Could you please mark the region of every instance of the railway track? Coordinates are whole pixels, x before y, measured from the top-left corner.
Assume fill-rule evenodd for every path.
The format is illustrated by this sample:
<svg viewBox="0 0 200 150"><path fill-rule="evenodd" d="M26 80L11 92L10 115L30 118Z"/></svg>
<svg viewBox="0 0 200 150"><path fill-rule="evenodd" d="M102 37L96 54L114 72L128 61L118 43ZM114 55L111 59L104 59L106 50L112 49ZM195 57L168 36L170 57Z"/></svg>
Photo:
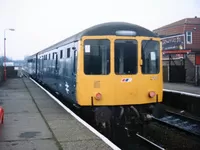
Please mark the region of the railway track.
<svg viewBox="0 0 200 150"><path fill-rule="evenodd" d="M177 113L169 111L166 111L166 115L164 117L160 118L152 118L156 121L163 124L167 125L171 127L173 127L188 133L192 135L194 135L200 137L200 121Z"/></svg>
<svg viewBox="0 0 200 150"><path fill-rule="evenodd" d="M139 139L140 137L140 139L146 146L147 147L149 148L147 149L158 150L164 150L166 149L162 147L152 141L147 138L143 136L138 133L136 133L136 135Z"/></svg>

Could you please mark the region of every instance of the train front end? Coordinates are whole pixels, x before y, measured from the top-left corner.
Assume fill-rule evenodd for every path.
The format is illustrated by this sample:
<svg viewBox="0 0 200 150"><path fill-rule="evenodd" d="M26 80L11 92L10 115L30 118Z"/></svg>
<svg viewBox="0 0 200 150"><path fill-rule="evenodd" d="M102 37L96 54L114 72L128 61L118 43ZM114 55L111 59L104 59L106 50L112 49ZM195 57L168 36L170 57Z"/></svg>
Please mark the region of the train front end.
<svg viewBox="0 0 200 150"><path fill-rule="evenodd" d="M106 36L85 36L81 38L80 49L78 59L77 84L77 100L80 106L92 106L96 115L96 120L100 122L106 122L114 115L118 119L130 116L130 114L140 118L143 113L143 118L148 114L146 109L154 104L162 102L163 79L162 74L162 56L160 39L156 37L138 36L136 32L132 31L116 31L116 35Z"/></svg>

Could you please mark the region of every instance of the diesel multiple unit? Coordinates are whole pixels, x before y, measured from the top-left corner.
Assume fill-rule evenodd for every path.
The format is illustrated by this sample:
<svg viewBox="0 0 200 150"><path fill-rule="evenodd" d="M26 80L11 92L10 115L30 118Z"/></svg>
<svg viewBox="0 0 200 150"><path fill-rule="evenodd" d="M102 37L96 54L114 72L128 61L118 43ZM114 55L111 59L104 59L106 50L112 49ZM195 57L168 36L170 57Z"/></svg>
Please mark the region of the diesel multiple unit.
<svg viewBox="0 0 200 150"><path fill-rule="evenodd" d="M97 25L87 29L47 48L31 56L27 59L26 72L34 79L46 85L50 88L64 97L68 101L78 108L86 108L90 109L98 123L104 123L108 122L113 118L123 124L129 124L134 121L135 118L148 118L150 106L162 102L163 79L162 70L162 60L161 41L154 33L140 26L128 23L120 22L111 22Z"/></svg>

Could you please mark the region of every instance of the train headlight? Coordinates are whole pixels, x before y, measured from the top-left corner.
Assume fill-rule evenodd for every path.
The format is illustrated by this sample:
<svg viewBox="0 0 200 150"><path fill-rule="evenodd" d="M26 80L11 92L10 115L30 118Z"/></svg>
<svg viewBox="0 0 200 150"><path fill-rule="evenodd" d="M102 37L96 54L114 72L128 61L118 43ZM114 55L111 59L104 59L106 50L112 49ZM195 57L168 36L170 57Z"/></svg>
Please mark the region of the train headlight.
<svg viewBox="0 0 200 150"><path fill-rule="evenodd" d="M100 93L96 93L95 98L97 100L101 100L102 98L102 94Z"/></svg>
<svg viewBox="0 0 200 150"><path fill-rule="evenodd" d="M117 30L115 34L118 36L136 36L137 35L136 31L126 30L118 30L118 32Z"/></svg>
<svg viewBox="0 0 200 150"><path fill-rule="evenodd" d="M155 97L156 93L154 91L150 91L149 94L150 99L151 98Z"/></svg>

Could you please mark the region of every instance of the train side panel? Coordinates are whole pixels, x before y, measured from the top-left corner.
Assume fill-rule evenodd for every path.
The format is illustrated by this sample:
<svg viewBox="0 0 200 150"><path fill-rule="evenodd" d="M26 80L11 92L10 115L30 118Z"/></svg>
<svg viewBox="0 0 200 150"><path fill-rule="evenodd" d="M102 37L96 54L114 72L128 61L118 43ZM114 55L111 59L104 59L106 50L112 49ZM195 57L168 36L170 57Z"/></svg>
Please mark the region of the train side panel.
<svg viewBox="0 0 200 150"><path fill-rule="evenodd" d="M78 46L78 42L74 42L69 44L56 48L58 49L51 50L44 53L39 53L38 56L38 61L37 68L38 66L37 75L37 79L41 82L45 84L56 92L63 95L65 98L73 103L77 103L76 100L76 62Z"/></svg>
<svg viewBox="0 0 200 150"><path fill-rule="evenodd" d="M26 58L26 62L24 66L24 69L25 73L32 77L34 77L35 73L36 58L36 55L31 55L33 56L28 56L30 57Z"/></svg>

